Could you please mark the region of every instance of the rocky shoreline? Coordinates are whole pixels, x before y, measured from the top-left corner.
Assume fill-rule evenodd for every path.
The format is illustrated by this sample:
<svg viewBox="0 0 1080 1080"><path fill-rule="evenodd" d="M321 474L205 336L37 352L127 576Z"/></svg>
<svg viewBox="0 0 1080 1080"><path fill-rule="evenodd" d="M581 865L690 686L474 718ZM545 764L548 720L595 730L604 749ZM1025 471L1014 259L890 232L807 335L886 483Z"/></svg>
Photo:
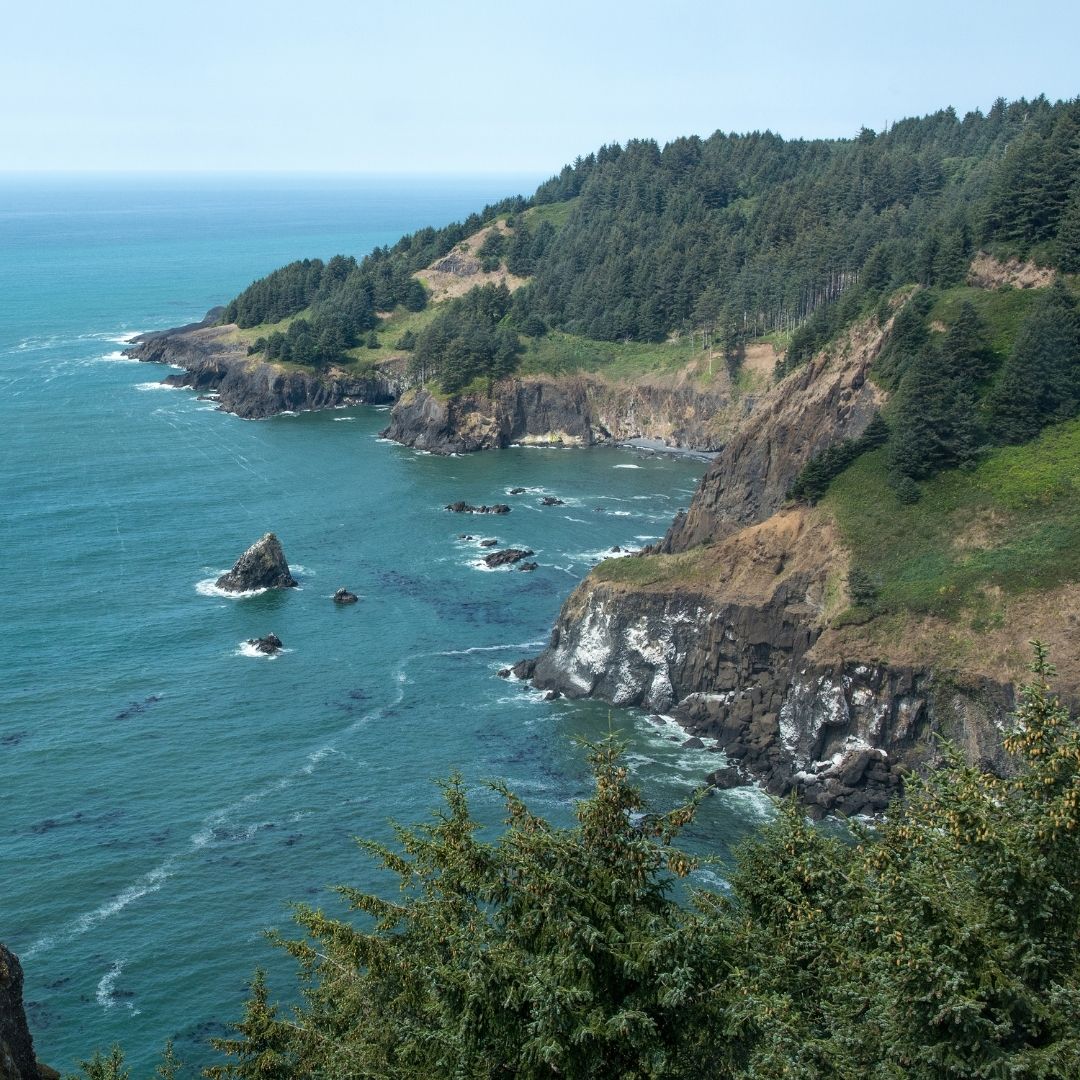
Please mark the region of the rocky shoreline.
<svg viewBox="0 0 1080 1080"><path fill-rule="evenodd" d="M394 405L389 424L381 436L417 449L448 455L520 445L568 447L627 443L645 452L688 452L710 457L723 445L737 419L753 409L753 397L734 401L729 389L706 390L692 384L673 386L645 382L619 383L579 375L514 378L493 385L490 395L466 394L446 398L408 385L403 359L389 360L369 375L357 376L336 368L322 372L298 370L248 355L246 345L235 339L236 326L218 324L222 309L213 309L202 322L133 338L124 355L137 360L182 368L182 373L166 376L163 384L212 394L218 409L246 419L262 419L284 412L311 411L363 404Z"/></svg>
<svg viewBox="0 0 1080 1080"><path fill-rule="evenodd" d="M202 323L134 337L124 354L132 359L182 368L184 373L165 377L164 385L189 388L205 393L216 393L217 408L245 419L263 419L284 412L312 411L361 404L389 404L397 400L404 388L400 369L390 368L362 378L333 370L323 373L292 370L247 355L246 346L230 339L235 327L216 325L213 310Z"/></svg>
<svg viewBox="0 0 1080 1080"><path fill-rule="evenodd" d="M692 386L672 387L644 382L621 384L586 376L575 375L558 377L538 376L505 380L492 386L490 394L461 394L446 399L425 389L407 390L394 409L384 437L414 448L442 454L463 453L518 445L576 447L644 440L641 448L652 451L683 450L712 456L725 442L735 418L751 410L754 401L748 397L736 404L728 392L707 390Z"/></svg>
<svg viewBox="0 0 1080 1080"><path fill-rule="evenodd" d="M847 553L828 521L809 508L791 507L786 496L795 477L812 456L840 439L860 436L884 398L868 379L869 368L890 328L867 322L855 327L838 348L817 358L765 393L708 469L686 515L678 515L662 542L626 564L594 571L565 602L544 653L514 669L539 689L572 698L591 697L671 716L691 735L714 738L732 766L712 774L720 787L756 781L777 796L795 792L813 815L879 813L895 795L909 772L933 766L940 756L939 735L949 738L972 764L998 769L1007 767L1000 738L1015 698L1011 680L958 675L925 656L892 661L858 634L838 635L829 628L848 569Z"/></svg>

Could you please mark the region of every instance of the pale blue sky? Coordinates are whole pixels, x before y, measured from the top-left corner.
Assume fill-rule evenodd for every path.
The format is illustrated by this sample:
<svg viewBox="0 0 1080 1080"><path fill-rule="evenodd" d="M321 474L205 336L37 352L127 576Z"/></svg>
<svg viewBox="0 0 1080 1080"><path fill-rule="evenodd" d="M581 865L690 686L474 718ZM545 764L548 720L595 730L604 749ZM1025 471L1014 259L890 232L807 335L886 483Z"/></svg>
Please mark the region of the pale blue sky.
<svg viewBox="0 0 1080 1080"><path fill-rule="evenodd" d="M960 111L989 107L995 97L1080 95L1080 3L1042 0L971 3L918 0L899 4L758 2L532 0L527 4L404 0L171 0L12 0L3 16L4 57L0 70L0 170L255 170L382 172L546 173L608 141L770 128L786 136L842 136L952 104Z"/></svg>

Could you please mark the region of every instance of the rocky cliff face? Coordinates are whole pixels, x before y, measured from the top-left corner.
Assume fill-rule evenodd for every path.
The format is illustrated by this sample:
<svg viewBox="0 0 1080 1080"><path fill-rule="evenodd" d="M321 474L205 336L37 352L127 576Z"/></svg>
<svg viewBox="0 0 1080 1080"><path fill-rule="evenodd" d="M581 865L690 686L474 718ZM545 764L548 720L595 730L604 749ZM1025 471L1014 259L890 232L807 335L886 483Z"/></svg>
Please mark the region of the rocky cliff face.
<svg viewBox="0 0 1080 1080"><path fill-rule="evenodd" d="M16 956L0 943L0 1080L49 1080L60 1077L58 1073L47 1066L39 1065L35 1059L32 1038L27 1025L23 1001L23 975L20 963Z"/></svg>
<svg viewBox="0 0 1080 1080"><path fill-rule="evenodd" d="M837 634L829 620L844 607L848 557L827 518L819 511L784 506L789 486L809 459L836 440L861 435L883 398L867 374L888 330L870 322L856 327L845 341L762 395L711 465L690 507L651 554L601 566L568 600L532 675L537 686L573 697L589 696L670 714L694 734L713 737L737 766L778 795L795 790L814 814L872 812L883 810L907 773L937 760L937 733L951 738L971 762L1004 769L1001 734L1014 698L1011 680L989 664L961 679L937 664L932 649L893 649L890 660L881 646L855 632Z"/></svg>
<svg viewBox="0 0 1080 1080"><path fill-rule="evenodd" d="M654 555L656 581L648 585L588 580L570 597L533 672L534 685L572 697L590 696L671 715L691 733L716 739L730 760L779 796L795 790L814 814L882 811L896 792L905 773L937 760L937 733L958 743L970 761L1004 767L999 735L1013 700L1011 687L977 675L961 683L936 673L931 666L891 665L873 657L847 656L822 639L829 593L845 561L829 526L807 510L790 510L687 555ZM609 570L618 576L640 572L628 561Z"/></svg>
<svg viewBox="0 0 1080 1080"><path fill-rule="evenodd" d="M588 376L516 378L494 385L491 395L465 394L446 399L422 390L408 392L396 405L383 436L410 446L438 453L457 453L502 448L512 444L580 446L640 437L663 440L668 445L704 451L716 450L730 433L734 418L752 407L750 398L736 404L727 390L708 391L692 385L674 386L644 383L616 384Z"/></svg>
<svg viewBox="0 0 1080 1080"><path fill-rule="evenodd" d="M218 408L246 419L261 419L286 411L307 411L356 404L385 404L396 400L402 389L401 372L390 370L360 378L337 372L320 373L291 370L247 356L246 346L228 340L234 327L199 325L139 336L125 355L144 361L167 364L185 369L183 374L168 376L164 381L168 385L218 393Z"/></svg>
<svg viewBox="0 0 1080 1080"><path fill-rule="evenodd" d="M676 553L716 539L735 529L764 519L783 505L791 485L805 464L816 454L838 440L860 436L882 402L883 395L868 379L868 369L880 350L888 329L869 321L856 327L838 347L817 357L764 394L731 437L703 479L687 515L677 519L658 549Z"/></svg>

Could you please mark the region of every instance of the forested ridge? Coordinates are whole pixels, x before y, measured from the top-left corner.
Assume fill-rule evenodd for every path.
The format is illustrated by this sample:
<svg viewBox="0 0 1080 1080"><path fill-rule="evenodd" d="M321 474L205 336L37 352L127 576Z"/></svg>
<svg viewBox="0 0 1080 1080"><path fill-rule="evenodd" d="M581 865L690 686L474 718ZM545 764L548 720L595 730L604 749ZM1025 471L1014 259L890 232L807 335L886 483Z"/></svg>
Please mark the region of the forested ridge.
<svg viewBox="0 0 1080 1080"><path fill-rule="evenodd" d="M1080 104L1041 98L1006 102L960 117L950 109L843 140L786 140L770 132L679 138L662 147L650 139L604 147L566 167L528 198L511 197L447 228L421 230L364 257L298 261L253 284L229 304L224 319L246 327L275 323L307 310L306 344L296 352L271 345L270 355L317 364L337 360L376 324L379 312L422 309L428 298L415 275L484 225L500 218L510 225L507 234L492 234L480 256L486 270L501 266L527 280L503 317L508 328L534 337L550 327L601 340L660 341L672 333L700 330L712 342L731 351L747 340L776 330L794 334L785 363L796 366L877 298L907 284L946 287L960 283L977 248L1023 257L1069 272L1080 270ZM557 226L541 211L555 203L567 207Z"/></svg>

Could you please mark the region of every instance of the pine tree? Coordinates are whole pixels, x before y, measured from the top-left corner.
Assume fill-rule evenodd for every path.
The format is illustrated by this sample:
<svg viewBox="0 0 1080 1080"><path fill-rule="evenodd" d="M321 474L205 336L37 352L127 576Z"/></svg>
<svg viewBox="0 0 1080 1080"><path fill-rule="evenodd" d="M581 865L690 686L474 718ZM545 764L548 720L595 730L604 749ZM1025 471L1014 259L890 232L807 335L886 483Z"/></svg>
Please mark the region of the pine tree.
<svg viewBox="0 0 1080 1080"><path fill-rule="evenodd" d="M365 842L360 845L400 879L403 895L395 902L347 888L340 890L353 908L373 920L366 931L303 906L296 915L308 938L283 944L299 961L308 987L305 1003L288 1022L267 1004L264 982L258 977L237 1037L217 1044L237 1061L210 1071L216 1078L337 1077L692 1077L721 1058L708 1021L720 954L704 918L671 898L671 875L685 876L695 863L670 843L694 815L693 802L662 815L647 813L612 742L590 749L596 784L594 795L577 806L575 827L559 830L529 811L514 794L495 784L506 805L506 832L495 842L480 841L460 778L442 784L445 807L428 826L398 829L398 848Z"/></svg>

